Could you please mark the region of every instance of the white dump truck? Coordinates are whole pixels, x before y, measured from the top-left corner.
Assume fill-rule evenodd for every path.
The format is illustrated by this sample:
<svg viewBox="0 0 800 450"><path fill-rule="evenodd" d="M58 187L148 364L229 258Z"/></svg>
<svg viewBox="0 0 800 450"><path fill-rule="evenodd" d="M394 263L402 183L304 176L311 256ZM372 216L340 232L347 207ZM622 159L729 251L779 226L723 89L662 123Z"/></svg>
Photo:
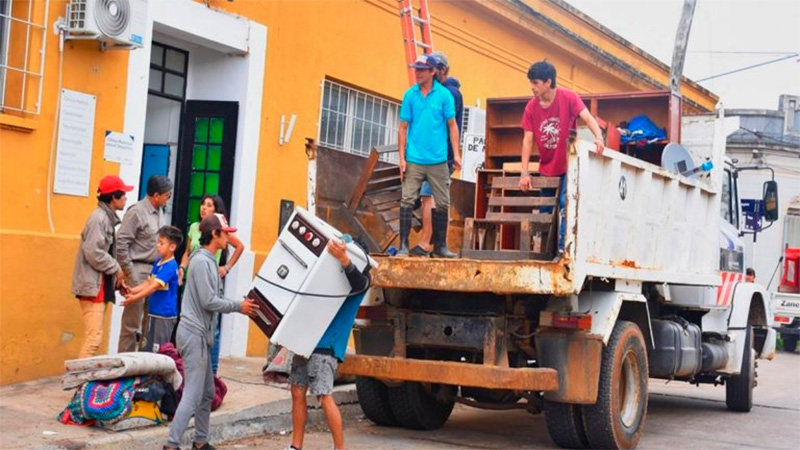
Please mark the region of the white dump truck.
<svg viewBox="0 0 800 450"><path fill-rule="evenodd" d="M649 378L724 385L729 410L750 411L755 380L755 359L773 357L776 342L770 296L761 285L745 282L735 166L724 157L726 136L722 115L681 118L670 104L669 92L650 93L617 94L583 99L604 124L618 124L634 111L642 111L667 128L669 139L633 144L619 143L615 125L606 126L609 149L599 156L590 143L577 139L570 144L566 191L566 224L564 252L557 252L559 180L535 175L531 192L517 190L522 132L518 125L527 98L489 99L487 105L486 161L475 185L474 214L464 222L460 259L407 258L373 255L380 265L372 272L374 290L379 290L381 301L362 308L361 317L369 320L355 330L357 354L348 357L339 370L356 377L359 400L366 416L377 424L427 430L444 426L456 402L484 409L521 409L544 413L551 439L566 448L635 448L642 434L647 414ZM674 162L674 168L655 165L669 141L681 142L691 156ZM714 168L701 174L685 175L694 161Z"/></svg>

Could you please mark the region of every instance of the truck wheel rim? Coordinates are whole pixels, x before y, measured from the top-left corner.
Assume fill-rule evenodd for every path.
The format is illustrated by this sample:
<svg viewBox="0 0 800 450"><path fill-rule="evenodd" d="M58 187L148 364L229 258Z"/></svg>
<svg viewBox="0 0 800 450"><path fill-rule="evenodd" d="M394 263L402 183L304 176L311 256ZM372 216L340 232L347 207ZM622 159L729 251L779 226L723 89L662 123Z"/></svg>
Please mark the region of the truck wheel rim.
<svg viewBox="0 0 800 450"><path fill-rule="evenodd" d="M623 425L630 428L635 424L638 414L638 408L641 397L641 393L639 381L640 369L638 360L634 351L629 350L624 357L620 373L619 397L620 417Z"/></svg>

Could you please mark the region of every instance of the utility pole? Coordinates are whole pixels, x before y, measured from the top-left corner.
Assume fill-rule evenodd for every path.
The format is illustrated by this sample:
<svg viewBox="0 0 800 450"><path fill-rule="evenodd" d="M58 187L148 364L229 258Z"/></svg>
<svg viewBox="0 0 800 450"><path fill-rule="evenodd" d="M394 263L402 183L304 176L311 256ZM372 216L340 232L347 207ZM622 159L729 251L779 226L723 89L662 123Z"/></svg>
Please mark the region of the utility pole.
<svg viewBox="0 0 800 450"><path fill-rule="evenodd" d="M680 96L681 79L683 71L690 32L697 0L685 0L682 11L682 15L677 28L671 68L670 69L670 90L672 94Z"/></svg>

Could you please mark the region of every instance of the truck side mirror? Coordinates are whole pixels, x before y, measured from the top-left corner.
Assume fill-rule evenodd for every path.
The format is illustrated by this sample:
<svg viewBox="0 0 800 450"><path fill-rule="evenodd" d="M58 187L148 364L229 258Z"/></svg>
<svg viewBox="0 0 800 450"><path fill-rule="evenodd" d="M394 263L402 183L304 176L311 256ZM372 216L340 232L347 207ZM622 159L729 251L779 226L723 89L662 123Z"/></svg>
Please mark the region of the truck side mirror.
<svg viewBox="0 0 800 450"><path fill-rule="evenodd" d="M777 220L779 215L778 190L778 185L776 181L772 180L770 181L766 181L763 186L763 202L764 208L763 215L764 219L770 222L773 222Z"/></svg>

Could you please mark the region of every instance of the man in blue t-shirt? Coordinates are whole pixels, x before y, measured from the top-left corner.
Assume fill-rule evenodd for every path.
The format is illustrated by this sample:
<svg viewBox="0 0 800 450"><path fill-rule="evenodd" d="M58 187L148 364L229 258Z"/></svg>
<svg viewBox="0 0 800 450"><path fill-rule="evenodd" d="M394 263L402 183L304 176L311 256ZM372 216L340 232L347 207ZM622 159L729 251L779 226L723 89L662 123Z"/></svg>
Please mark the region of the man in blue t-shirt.
<svg viewBox="0 0 800 450"><path fill-rule="evenodd" d="M400 122L398 134L401 179L403 183L400 213L400 249L397 255L404 256L409 254L408 241L413 213L413 207L420 194L420 189L423 181L429 181L436 206L432 213L434 250L433 257L453 258L457 256L447 249L446 243L450 197L450 176L448 168L448 136L453 148L453 165L455 169L460 169L459 133L456 118L454 99L450 92L435 79L436 59L429 55L421 55L412 66L415 70L417 83L405 92L400 111Z"/></svg>
<svg viewBox="0 0 800 450"><path fill-rule="evenodd" d="M157 249L159 256L154 264L150 275L147 280L132 288L121 305L126 306L143 300L149 296L148 305L148 319L144 351L157 352L161 345L170 341L177 322L178 272L179 267L174 257L177 247L181 245L183 238L182 232L174 226L164 226L157 233Z"/></svg>

